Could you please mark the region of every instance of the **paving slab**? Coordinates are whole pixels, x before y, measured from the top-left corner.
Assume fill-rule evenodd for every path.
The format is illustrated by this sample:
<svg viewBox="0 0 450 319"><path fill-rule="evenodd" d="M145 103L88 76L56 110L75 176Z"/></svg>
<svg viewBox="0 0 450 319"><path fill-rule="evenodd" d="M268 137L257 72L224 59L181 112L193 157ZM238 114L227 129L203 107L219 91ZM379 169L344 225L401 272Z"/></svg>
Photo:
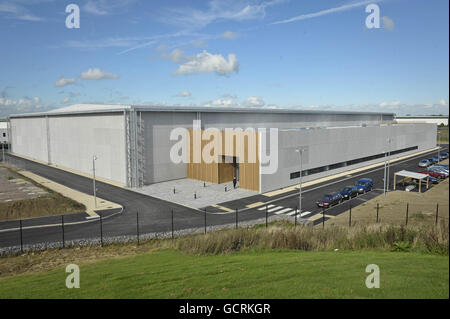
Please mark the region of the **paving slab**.
<svg viewBox="0 0 450 319"><path fill-rule="evenodd" d="M180 179L178 180L168 181L145 186L134 190L140 193L158 198L192 208L200 209L204 207L216 205L216 204L240 199L258 194L258 192L239 188L233 189L233 182L219 184L205 183L201 181L190 179ZM220 210L220 207L216 207L216 210Z"/></svg>

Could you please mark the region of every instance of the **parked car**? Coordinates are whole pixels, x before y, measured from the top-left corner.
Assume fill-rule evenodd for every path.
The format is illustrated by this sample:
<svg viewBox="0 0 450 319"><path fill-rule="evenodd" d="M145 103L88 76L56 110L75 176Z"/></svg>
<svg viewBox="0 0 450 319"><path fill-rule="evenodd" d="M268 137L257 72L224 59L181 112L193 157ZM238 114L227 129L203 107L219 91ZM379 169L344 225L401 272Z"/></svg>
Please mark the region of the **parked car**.
<svg viewBox="0 0 450 319"><path fill-rule="evenodd" d="M425 171L420 171L419 173L431 176L432 177L438 179L444 179L446 178L445 175L439 172L432 171L426 170L427 171L423 170Z"/></svg>
<svg viewBox="0 0 450 319"><path fill-rule="evenodd" d="M364 193L371 190L373 186L373 180L369 178L361 178L363 179L359 179L355 184L358 190L358 193Z"/></svg>
<svg viewBox="0 0 450 319"><path fill-rule="evenodd" d="M343 197L345 199L349 199L354 197L357 196L358 192L358 190L356 186L345 186L340 193Z"/></svg>
<svg viewBox="0 0 450 319"><path fill-rule="evenodd" d="M447 178L449 174L450 173L443 171L445 170L442 170L437 167L429 167L427 170L427 172L430 172L434 173L439 174L439 176L443 179Z"/></svg>
<svg viewBox="0 0 450 319"><path fill-rule="evenodd" d="M435 178L436 177L429 176L429 182L431 182L433 184L437 184L439 183L439 179Z"/></svg>
<svg viewBox="0 0 450 319"><path fill-rule="evenodd" d="M431 164L433 164L437 162L437 158L436 160L433 156L432 158L429 158L428 161L430 161Z"/></svg>
<svg viewBox="0 0 450 319"><path fill-rule="evenodd" d="M442 154L439 154L439 160L442 161L446 159L447 158L444 154L440 153Z"/></svg>
<svg viewBox="0 0 450 319"><path fill-rule="evenodd" d="M434 161L434 163L438 163L440 159L439 158L437 155L433 156L432 158Z"/></svg>
<svg viewBox="0 0 450 319"><path fill-rule="evenodd" d="M445 158L446 160L449 156L449 153L447 152L445 152L442 154Z"/></svg>
<svg viewBox="0 0 450 319"><path fill-rule="evenodd" d="M433 165L437 167L442 167L444 169L448 171L449 169L449 165L443 164L435 164L437 165Z"/></svg>
<svg viewBox="0 0 450 319"><path fill-rule="evenodd" d="M423 160L421 160L418 165L420 167L427 167L431 165L432 163L427 159Z"/></svg>
<svg viewBox="0 0 450 319"><path fill-rule="evenodd" d="M325 194L322 199L316 202L316 205L319 207L327 208L339 203L341 203L343 200L343 196L339 193L335 192L337 193Z"/></svg>

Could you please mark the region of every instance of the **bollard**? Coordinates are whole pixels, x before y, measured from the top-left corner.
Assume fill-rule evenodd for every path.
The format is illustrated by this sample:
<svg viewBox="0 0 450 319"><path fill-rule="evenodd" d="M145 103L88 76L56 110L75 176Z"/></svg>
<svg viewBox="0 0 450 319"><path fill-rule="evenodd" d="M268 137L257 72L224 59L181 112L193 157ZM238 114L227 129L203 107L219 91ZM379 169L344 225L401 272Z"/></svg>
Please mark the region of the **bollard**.
<svg viewBox="0 0 450 319"><path fill-rule="evenodd" d="M176 193L175 186L173 189L173 193L175 194Z"/></svg>
<svg viewBox="0 0 450 319"><path fill-rule="evenodd" d="M61 216L62 233L62 247L65 248L65 237L64 222L64 215Z"/></svg>
<svg viewBox="0 0 450 319"><path fill-rule="evenodd" d="M197 199L196 193L194 193L194 199Z"/></svg>
<svg viewBox="0 0 450 319"><path fill-rule="evenodd" d="M204 181L203 185L204 184L203 186L206 187L206 183Z"/></svg>
<svg viewBox="0 0 450 319"><path fill-rule="evenodd" d="M225 185L225 192L227 192L227 187Z"/></svg>

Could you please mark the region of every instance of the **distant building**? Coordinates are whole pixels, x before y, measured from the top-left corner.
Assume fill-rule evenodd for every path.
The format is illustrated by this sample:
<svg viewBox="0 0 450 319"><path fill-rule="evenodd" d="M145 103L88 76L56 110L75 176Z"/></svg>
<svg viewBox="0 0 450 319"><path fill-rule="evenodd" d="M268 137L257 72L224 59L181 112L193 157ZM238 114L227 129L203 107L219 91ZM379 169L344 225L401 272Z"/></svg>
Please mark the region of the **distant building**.
<svg viewBox="0 0 450 319"><path fill-rule="evenodd" d="M428 123L440 125L442 124L448 126L448 115L446 116L396 116L395 119L398 123Z"/></svg>
<svg viewBox="0 0 450 319"><path fill-rule="evenodd" d="M6 143L7 145L9 142L8 126L8 122L0 122L0 143L2 144Z"/></svg>

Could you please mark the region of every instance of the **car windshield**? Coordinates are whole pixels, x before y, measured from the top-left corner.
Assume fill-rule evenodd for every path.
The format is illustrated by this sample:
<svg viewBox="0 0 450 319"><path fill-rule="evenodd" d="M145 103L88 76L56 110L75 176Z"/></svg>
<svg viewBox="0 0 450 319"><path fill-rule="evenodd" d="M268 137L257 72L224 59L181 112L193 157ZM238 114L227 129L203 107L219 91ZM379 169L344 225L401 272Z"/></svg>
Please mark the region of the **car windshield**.
<svg viewBox="0 0 450 319"><path fill-rule="evenodd" d="M359 183L358 181L356 185L361 186L365 186L367 182L361 181Z"/></svg>
<svg viewBox="0 0 450 319"><path fill-rule="evenodd" d="M345 187L343 190L343 192L348 192L352 190L352 188L350 187Z"/></svg>
<svg viewBox="0 0 450 319"><path fill-rule="evenodd" d="M330 195L324 195L323 198L324 201L330 201L332 198L332 196Z"/></svg>

